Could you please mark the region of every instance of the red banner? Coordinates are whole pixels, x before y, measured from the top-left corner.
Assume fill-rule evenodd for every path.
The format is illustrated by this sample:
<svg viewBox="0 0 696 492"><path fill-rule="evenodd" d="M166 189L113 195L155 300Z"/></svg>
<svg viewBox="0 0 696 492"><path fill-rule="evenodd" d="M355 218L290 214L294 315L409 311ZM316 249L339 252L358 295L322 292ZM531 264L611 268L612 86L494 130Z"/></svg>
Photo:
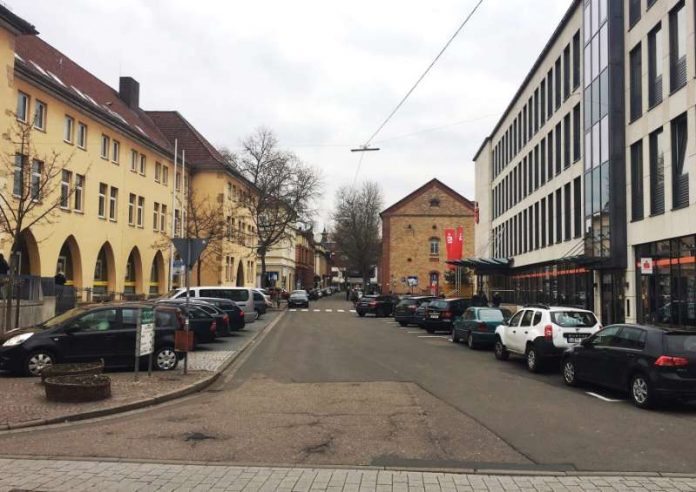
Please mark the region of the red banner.
<svg viewBox="0 0 696 492"><path fill-rule="evenodd" d="M463 251L463 227L459 226L456 231L455 242L454 255L454 259L458 260L462 259Z"/></svg>
<svg viewBox="0 0 696 492"><path fill-rule="evenodd" d="M455 258L456 238L456 233L455 229L451 228L444 229L446 252L446 259L451 260ZM455 268L451 265L447 265L447 268L451 270Z"/></svg>

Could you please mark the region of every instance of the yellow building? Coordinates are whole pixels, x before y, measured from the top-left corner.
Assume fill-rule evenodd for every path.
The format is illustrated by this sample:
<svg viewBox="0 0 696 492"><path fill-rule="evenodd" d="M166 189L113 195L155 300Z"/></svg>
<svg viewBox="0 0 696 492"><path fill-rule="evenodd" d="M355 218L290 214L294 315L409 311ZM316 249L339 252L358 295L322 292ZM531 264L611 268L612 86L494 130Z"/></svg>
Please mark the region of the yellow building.
<svg viewBox="0 0 696 492"><path fill-rule="evenodd" d="M379 267L379 277L382 291L401 294L410 292L428 294L450 293L454 288L446 282L447 260L444 231L448 228L463 227L463 246L462 257L474 256L474 206L470 201L437 179L433 179L382 212L382 255ZM459 293L466 296L471 296L471 283ZM408 277L416 278L417 284L411 288L408 283Z"/></svg>
<svg viewBox="0 0 696 492"><path fill-rule="evenodd" d="M221 210L229 211L229 235L220 247L211 248L205 257L201 283L255 285L256 258L251 247L255 242L255 231L249 216L234 205L241 194L250 192L251 186L227 167L212 146L177 113L146 113L139 106L139 84L131 77L121 77L118 91L113 89L37 36L32 27L0 5L0 64L5 68L0 75L1 128L0 152L4 169L0 184L0 192L11 204L14 192L23 187L30 189L34 173L38 175L55 164L64 166L50 191L40 199L40 206L60 200L60 204L47 220L41 220L23 232L17 258L19 273L49 278L62 271L82 299L116 295L151 295L164 293L170 286L170 239L175 225L179 232L187 219L183 203L188 182L194 194L212 202ZM14 137L20 128L31 128L31 146L20 147ZM184 122L183 127L173 130L163 122L166 114ZM5 236L0 238L0 251L9 257L11 241ZM187 151L188 166L182 171L182 152Z"/></svg>

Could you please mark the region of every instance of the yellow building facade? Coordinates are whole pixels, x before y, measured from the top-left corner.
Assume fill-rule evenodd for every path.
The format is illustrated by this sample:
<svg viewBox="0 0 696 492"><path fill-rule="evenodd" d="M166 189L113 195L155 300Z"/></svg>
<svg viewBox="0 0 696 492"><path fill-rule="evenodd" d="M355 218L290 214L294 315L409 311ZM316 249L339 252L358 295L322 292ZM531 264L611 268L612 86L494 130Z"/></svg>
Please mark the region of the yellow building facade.
<svg viewBox="0 0 696 492"><path fill-rule="evenodd" d="M20 274L49 277L61 272L83 300L132 295L146 296L165 293L171 286L170 270L172 249L168 240L186 224L186 190L191 190L218 206L220 201L233 203L234 198L228 190L238 189L248 192L254 187L222 166L214 170L197 152L195 143L185 134L180 136L167 133L155 116L139 108L139 84L129 77L121 77L118 91L104 83L36 36L30 26L0 5L0 65L4 68L0 74L0 153L2 157L2 175L0 189L7 203L18 202L14 195L21 189L32 189L33 178L58 165L60 170L36 208L38 214L53 203L60 203L49 216L24 231L19 239L20 247L13 260ZM248 213L237 207L229 206L229 214L235 228L213 259L205 262L201 283L254 286L255 279L254 229ZM6 234L0 238L0 251L10 260L11 239ZM18 138L18 133L29 128L30 143ZM182 168L182 158L187 148L191 150L185 172Z"/></svg>

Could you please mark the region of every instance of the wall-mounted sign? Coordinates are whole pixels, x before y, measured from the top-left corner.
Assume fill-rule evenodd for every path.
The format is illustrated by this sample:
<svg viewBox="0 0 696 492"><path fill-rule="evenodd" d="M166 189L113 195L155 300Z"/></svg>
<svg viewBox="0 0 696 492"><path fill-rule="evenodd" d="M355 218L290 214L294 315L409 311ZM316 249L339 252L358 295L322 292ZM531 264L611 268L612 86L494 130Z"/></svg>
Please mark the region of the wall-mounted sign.
<svg viewBox="0 0 696 492"><path fill-rule="evenodd" d="M648 275L654 274L653 273L653 269L654 267L652 258L641 258L640 262L641 274Z"/></svg>

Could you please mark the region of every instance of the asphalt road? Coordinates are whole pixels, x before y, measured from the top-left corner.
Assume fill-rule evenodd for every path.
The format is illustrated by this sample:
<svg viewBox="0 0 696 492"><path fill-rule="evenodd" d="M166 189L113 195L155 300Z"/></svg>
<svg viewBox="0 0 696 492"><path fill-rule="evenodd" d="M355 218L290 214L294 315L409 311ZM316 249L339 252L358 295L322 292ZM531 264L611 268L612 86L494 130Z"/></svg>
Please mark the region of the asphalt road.
<svg viewBox="0 0 696 492"><path fill-rule="evenodd" d="M475 351L449 342L446 336L432 337L415 327L402 328L389 319L359 318L348 310L352 307L338 296L313 303L308 312L288 312L218 383L202 394L166 405L98 421L29 432L0 435L0 455L24 455L107 457L216 461L242 463L289 464L390 465L399 467L561 469L617 471L659 471L692 472L696 469L696 408L687 406L655 412L637 410L620 395L608 394L594 388L566 388L557 373L531 375L520 361L497 362L490 351Z"/></svg>

